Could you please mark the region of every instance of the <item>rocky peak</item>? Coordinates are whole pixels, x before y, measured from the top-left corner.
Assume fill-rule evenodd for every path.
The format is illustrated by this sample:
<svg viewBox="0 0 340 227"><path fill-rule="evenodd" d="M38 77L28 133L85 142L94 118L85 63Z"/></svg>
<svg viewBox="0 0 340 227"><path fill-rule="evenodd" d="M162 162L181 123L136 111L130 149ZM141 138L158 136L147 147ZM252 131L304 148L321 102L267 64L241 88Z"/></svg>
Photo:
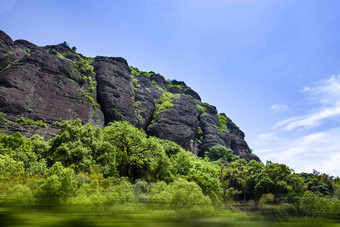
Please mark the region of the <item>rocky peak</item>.
<svg viewBox="0 0 340 227"><path fill-rule="evenodd" d="M94 58L88 58L74 51L66 45L62 44L39 47L25 40L14 41L0 30L0 111L6 116L4 121L0 122L0 128L9 133L19 131L28 136L38 133L48 139L58 131L59 120L80 118L84 123L90 122L98 127L102 127L110 122L124 120L139 128L143 128L149 135L176 142L187 150L202 156L211 146L220 145L233 149L234 153L248 160L254 159L244 138L244 134L226 115L218 114L216 107L201 102L200 95L183 82L178 80L166 81L162 75L151 72L143 72L129 65L125 59L120 57L108 57L98 56Z"/></svg>

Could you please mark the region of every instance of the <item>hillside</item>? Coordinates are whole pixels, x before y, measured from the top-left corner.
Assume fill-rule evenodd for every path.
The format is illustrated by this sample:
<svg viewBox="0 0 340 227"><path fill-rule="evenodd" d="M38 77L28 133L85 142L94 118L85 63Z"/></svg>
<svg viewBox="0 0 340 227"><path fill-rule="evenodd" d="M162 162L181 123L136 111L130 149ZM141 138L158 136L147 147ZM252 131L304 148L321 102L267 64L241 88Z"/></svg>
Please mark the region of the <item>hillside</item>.
<svg viewBox="0 0 340 227"><path fill-rule="evenodd" d="M142 129L149 135L176 142L186 150L202 157L212 146L219 145L232 149L234 154L248 161L255 159L259 160L257 156L252 154L244 138L244 133L223 113L218 113L216 107L202 102L199 94L193 90L184 82L175 80L167 82L162 75L151 72L143 72L129 65L126 60L120 57L106 57L98 56L94 58L86 57L70 48L65 42L61 44L42 47L37 46L25 40L18 40L14 41L5 33L0 30L0 108L1 116L0 127L7 135L18 131L29 137L35 134L39 134L47 140L55 136L59 129L61 120L79 119L84 123L91 123L95 126L103 128L110 122L119 121L127 121L137 128Z"/></svg>

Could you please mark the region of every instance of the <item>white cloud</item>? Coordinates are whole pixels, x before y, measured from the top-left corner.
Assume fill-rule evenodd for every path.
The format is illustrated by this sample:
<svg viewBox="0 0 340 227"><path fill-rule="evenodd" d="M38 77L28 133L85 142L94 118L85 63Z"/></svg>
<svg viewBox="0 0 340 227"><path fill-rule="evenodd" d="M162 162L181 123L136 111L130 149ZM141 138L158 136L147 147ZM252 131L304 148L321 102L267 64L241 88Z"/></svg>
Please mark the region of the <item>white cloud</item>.
<svg viewBox="0 0 340 227"><path fill-rule="evenodd" d="M340 76L332 76L330 79L324 80L315 83L314 87L304 87L303 92L307 94L307 97L311 100L315 102L318 106L313 112L300 116L295 116L277 123L273 128L281 128L285 130L291 130L304 127L311 128L316 127L320 125L327 119L336 117L340 117Z"/></svg>
<svg viewBox="0 0 340 227"><path fill-rule="evenodd" d="M303 92L309 93L314 96L314 99L319 102L325 104L333 105L334 103L338 103L340 99L340 75L336 76L332 76L328 79L317 82L314 87L304 87Z"/></svg>
<svg viewBox="0 0 340 227"><path fill-rule="evenodd" d="M297 172L311 172L315 169L321 172L336 176L340 176L340 128L334 128L324 131L310 134L293 139L290 139L286 137L282 137L278 139L277 135L273 134L274 138L271 142L268 138L262 139L261 135L254 143L257 148L256 152L263 161L270 160L274 162L284 163Z"/></svg>
<svg viewBox="0 0 340 227"><path fill-rule="evenodd" d="M335 121L340 119L340 76L333 76L328 79L320 81L309 87L304 87L303 92L306 96L307 100L312 102L315 107L312 111L306 111L306 114L294 116L276 123L272 128L271 132L261 133L258 137L251 141L256 153L263 161L270 160L274 162L285 163L297 172L311 172L315 169L320 172L336 176L340 176L340 127L333 127L339 123ZM313 131L301 130L299 129L310 129L313 128ZM328 127L332 124L332 128ZM328 124L323 124L327 121Z"/></svg>
<svg viewBox="0 0 340 227"><path fill-rule="evenodd" d="M271 106L271 110L275 112L283 111L287 109L287 106L282 104L274 104Z"/></svg>
<svg viewBox="0 0 340 227"><path fill-rule="evenodd" d="M314 112L314 113L298 117L293 117L277 123L278 124L275 124L273 128L280 128L280 127L285 130L291 130L302 127L307 127L311 128L312 127L316 127L322 124L323 120L333 117L340 116L340 102L332 107L326 108L322 108L317 111Z"/></svg>

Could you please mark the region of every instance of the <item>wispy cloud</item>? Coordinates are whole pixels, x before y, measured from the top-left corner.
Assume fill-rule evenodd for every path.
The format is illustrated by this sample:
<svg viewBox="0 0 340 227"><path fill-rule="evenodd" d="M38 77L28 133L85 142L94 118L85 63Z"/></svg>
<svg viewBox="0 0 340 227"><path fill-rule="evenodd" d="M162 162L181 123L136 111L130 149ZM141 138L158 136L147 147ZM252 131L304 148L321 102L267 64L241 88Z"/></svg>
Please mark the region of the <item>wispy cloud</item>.
<svg viewBox="0 0 340 227"><path fill-rule="evenodd" d="M336 120L340 119L340 76L331 76L330 78L323 80L303 89L303 93L308 102L311 102L314 106L312 111L306 110L306 114L294 116L276 123L269 132L263 133L252 141L255 151L263 161L270 160L276 162L285 163L298 172L311 172L315 169L321 172L327 173L331 175L340 176L340 140L340 125L338 128ZM312 129L314 130L299 130L302 129ZM331 124L323 124L326 122ZM329 125L332 125L330 129Z"/></svg>
<svg viewBox="0 0 340 227"><path fill-rule="evenodd" d="M303 115L299 116L295 116L277 123L273 128L281 128L285 130L291 130L305 127L309 128L316 127L322 124L324 120L331 118L340 116L340 76L332 76L330 79L324 80L315 83L313 87L306 87L302 90L307 95L309 99L315 102L318 106L313 112Z"/></svg>
<svg viewBox="0 0 340 227"><path fill-rule="evenodd" d="M334 106L326 108L322 108L317 111L314 112L314 113L301 116L297 117L293 117L277 123L278 124L275 124L273 128L281 128L285 130L291 130L302 127L307 127L309 128L316 127L322 124L323 120L340 115L340 104L339 104L334 105Z"/></svg>
<svg viewBox="0 0 340 227"><path fill-rule="evenodd" d="M260 135L254 142L257 148L256 152L263 161L270 160L276 162L287 164L297 172L311 172L315 169L321 172L327 173L331 175L340 176L340 153L340 128L334 128L324 131L310 134L292 139L283 136L280 138L275 134L273 132L273 141L268 138L264 138Z"/></svg>
<svg viewBox="0 0 340 227"><path fill-rule="evenodd" d="M287 106L283 104L274 104L271 106L271 110L275 112L283 111L287 109Z"/></svg>

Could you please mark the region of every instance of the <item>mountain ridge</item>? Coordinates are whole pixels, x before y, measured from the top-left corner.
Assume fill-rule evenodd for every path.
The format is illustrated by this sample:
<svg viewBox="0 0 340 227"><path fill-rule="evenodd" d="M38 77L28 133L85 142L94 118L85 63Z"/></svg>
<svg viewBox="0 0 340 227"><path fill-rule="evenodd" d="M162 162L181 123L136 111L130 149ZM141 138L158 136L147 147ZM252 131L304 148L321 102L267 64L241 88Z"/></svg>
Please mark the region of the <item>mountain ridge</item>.
<svg viewBox="0 0 340 227"><path fill-rule="evenodd" d="M175 142L185 149L202 157L213 146L220 145L232 149L234 154L249 161L254 159L259 160L257 156L252 154L244 138L244 134L224 113L218 113L216 107L202 102L199 94L187 86L184 82L175 80L168 81L162 76L153 72L143 72L129 65L125 58L98 56L94 58L86 57L70 48L66 42L58 45L51 45L39 47L25 40L18 40L14 41L4 32L0 30L0 110L5 120L0 122L0 128L6 133L11 134L18 131L27 136L38 134L48 139L58 132L60 121L78 118L85 123L91 123L98 127L102 127L113 121L127 121L136 127L144 129L148 135L170 140Z"/></svg>

